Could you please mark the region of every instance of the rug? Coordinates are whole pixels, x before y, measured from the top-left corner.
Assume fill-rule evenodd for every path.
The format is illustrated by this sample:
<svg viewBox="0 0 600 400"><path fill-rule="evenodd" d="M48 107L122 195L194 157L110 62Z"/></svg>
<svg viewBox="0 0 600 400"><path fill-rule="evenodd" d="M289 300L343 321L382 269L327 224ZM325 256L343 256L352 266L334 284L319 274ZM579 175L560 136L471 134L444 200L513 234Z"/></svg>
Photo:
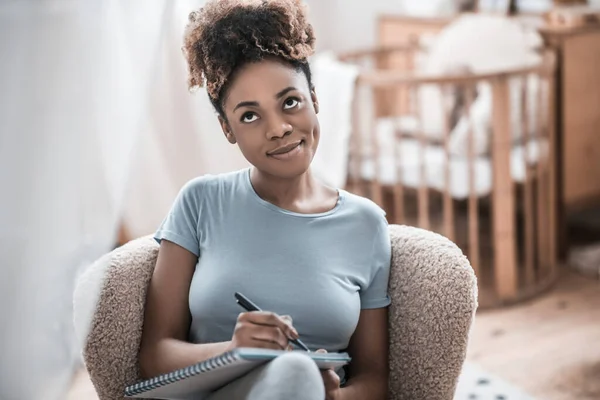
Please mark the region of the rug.
<svg viewBox="0 0 600 400"><path fill-rule="evenodd" d="M471 362L466 362L463 367L455 395L454 400L535 400L533 396L528 395L518 388L484 370L476 364Z"/></svg>

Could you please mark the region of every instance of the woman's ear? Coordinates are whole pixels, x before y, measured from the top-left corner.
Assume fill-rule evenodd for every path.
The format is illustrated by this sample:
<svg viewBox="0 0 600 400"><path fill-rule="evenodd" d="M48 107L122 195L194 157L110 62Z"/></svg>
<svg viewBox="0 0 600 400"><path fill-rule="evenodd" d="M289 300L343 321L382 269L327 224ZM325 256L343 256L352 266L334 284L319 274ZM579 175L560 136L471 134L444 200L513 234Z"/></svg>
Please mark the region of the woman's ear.
<svg viewBox="0 0 600 400"><path fill-rule="evenodd" d="M317 114L319 113L319 105L318 100L314 86L312 90L311 88L311 100L312 100L316 115Z"/></svg>
<svg viewBox="0 0 600 400"><path fill-rule="evenodd" d="M223 132L226 138L231 144L235 144L236 142L235 136L234 136L228 123L223 117L219 116L218 115L218 119L221 126Z"/></svg>

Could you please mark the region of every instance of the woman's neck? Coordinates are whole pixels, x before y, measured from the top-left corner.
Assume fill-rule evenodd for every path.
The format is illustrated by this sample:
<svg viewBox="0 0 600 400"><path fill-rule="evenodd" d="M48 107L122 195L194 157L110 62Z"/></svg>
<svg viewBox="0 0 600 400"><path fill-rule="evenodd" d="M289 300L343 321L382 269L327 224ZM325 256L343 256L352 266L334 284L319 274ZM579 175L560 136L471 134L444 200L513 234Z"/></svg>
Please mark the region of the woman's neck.
<svg viewBox="0 0 600 400"><path fill-rule="evenodd" d="M263 199L281 208L291 211L302 213L309 213L322 212L332 207L332 193L336 195L333 204L333 207L337 201L337 192L332 189L326 187L316 180L309 169L303 174L291 179L278 178L264 173L255 168L252 168L250 178L255 191Z"/></svg>

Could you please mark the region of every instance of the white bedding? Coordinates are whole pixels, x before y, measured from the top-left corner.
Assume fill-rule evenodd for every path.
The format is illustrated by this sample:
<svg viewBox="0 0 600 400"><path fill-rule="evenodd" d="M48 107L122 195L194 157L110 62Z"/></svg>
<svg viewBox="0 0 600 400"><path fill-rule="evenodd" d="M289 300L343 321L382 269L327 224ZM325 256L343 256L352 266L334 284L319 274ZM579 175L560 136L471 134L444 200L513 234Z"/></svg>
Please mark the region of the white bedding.
<svg viewBox="0 0 600 400"><path fill-rule="evenodd" d="M381 183L387 185L402 183L405 187L419 188L421 180L421 165L425 165L425 182L427 187L441 191L445 190L446 182L445 172L448 159L442 146L428 145L421 151L421 145L416 139L402 139L398 145L398 157L394 157L392 146L381 146L379 159L379 167L378 176ZM449 191L452 197L458 199L463 199L469 196L469 189L470 183L468 158L459 156L450 156L449 161L450 180ZM491 159L485 155L474 158L474 192L479 197L490 194L493 186L492 177L492 166ZM517 182L523 182L525 178L525 159L523 153L525 147L521 145L513 147L510 156L510 170L512 179ZM529 164L533 165L538 162L543 151L547 151L544 141L530 141L527 147ZM362 160L360 173L362 179L371 180L375 177L375 163L372 158L367 157Z"/></svg>

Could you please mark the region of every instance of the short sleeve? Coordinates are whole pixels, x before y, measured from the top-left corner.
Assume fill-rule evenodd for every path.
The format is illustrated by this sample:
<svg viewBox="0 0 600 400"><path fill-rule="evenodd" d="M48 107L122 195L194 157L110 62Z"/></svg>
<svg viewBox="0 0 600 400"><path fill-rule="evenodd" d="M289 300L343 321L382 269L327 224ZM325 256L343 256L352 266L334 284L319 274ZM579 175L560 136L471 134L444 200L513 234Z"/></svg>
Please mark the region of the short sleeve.
<svg viewBox="0 0 600 400"><path fill-rule="evenodd" d="M383 218L379 223L377 232L375 235L372 249L371 266L371 279L369 285L364 288L361 292L361 309L371 309L387 307L391 302L388 292L388 287L391 259L391 245L387 221Z"/></svg>
<svg viewBox="0 0 600 400"><path fill-rule="evenodd" d="M159 243L164 239L172 242L184 248L199 257L200 253L199 243L200 243L199 223L201 201L200 200L201 189L198 180L192 180L184 185L176 197L167 216L161 223L154 236L155 240Z"/></svg>

